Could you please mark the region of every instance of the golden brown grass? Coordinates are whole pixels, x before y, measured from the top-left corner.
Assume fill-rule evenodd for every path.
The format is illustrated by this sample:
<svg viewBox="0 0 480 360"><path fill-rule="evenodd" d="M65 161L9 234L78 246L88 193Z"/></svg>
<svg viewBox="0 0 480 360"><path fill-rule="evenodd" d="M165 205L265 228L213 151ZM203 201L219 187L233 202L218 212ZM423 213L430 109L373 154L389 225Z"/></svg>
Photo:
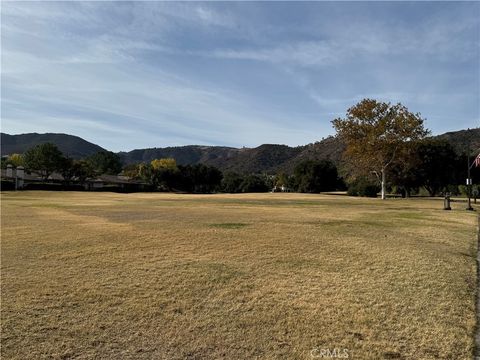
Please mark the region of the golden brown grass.
<svg viewBox="0 0 480 360"><path fill-rule="evenodd" d="M445 213L439 200L393 200L359 199L337 196L285 194L241 195L204 195L21 192L2 194L1 266L2 274L2 359L60 358L203 359L225 358L232 359L310 359L312 348L347 349L352 359L467 359L472 357L474 344L476 273L476 217L455 202L453 211Z"/></svg>

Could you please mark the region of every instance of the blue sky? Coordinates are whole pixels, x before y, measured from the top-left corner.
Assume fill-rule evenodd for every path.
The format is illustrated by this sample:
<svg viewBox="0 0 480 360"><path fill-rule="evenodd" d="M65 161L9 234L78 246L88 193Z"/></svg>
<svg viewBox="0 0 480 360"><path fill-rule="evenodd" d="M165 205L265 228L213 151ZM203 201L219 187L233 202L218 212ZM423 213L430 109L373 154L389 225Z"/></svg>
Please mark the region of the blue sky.
<svg viewBox="0 0 480 360"><path fill-rule="evenodd" d="M414 112L420 112L434 134L480 125L480 2L474 2L247 2L241 3L211 2L205 3L157 2L1 2L2 55L1 96L1 131L9 133L42 132L60 132L74 134L112 150L196 144L252 147L265 143L300 145L317 141L333 133L330 120L344 115L348 107L366 97L393 102L401 102Z"/></svg>

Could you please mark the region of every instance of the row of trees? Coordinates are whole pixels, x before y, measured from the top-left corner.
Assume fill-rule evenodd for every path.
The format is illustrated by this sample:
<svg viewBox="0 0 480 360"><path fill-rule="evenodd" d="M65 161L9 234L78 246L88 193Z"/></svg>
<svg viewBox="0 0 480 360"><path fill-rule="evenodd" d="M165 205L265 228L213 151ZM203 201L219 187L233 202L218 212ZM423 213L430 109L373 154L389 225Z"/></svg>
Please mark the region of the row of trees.
<svg viewBox="0 0 480 360"><path fill-rule="evenodd" d="M175 160L171 158L159 159L154 160L149 163L132 164L125 167L123 173L131 178L141 180L150 184L156 189L164 191L180 191L198 193L208 193L217 191L220 186L222 178L222 172L214 167L202 164L181 166L183 165L177 165Z"/></svg>
<svg viewBox="0 0 480 360"><path fill-rule="evenodd" d="M45 182L55 172L60 173L67 184L74 181L82 183L88 178L103 174L117 174L122 171L122 164L118 155L112 152L104 151L99 152L85 159L79 160L74 160L61 152L56 145L49 143L44 143L28 149L24 154L12 154L4 161L2 161L2 168L11 165L15 167L22 166L28 171L37 173Z"/></svg>
<svg viewBox="0 0 480 360"><path fill-rule="evenodd" d="M456 192L456 185L464 184L467 177L467 167L468 159L466 154L458 155L452 145L448 142L444 140L423 139L422 141L413 142L405 151L392 165L390 171L391 183L396 186L399 191L407 196L423 188L427 191L430 196L435 196L441 193L450 192ZM472 174L473 181L478 184L480 181L480 169L473 169Z"/></svg>
<svg viewBox="0 0 480 360"><path fill-rule="evenodd" d="M231 193L252 192L266 192L276 188L282 188L290 191L311 192L317 192L334 190L342 183L338 176L337 170L334 164L328 161L315 161L307 160L297 165L293 175L281 173L277 175L257 174L240 174L233 172L227 172L223 173L215 167L202 164L190 165L177 165L173 158L157 159L147 163L132 164L123 167L119 155L104 150L82 160L74 160L63 155L55 144L46 143L34 147L26 151L23 155L17 154L12 155L2 162L2 168L10 164L15 167L24 166L27 171L36 173L46 182L53 173L61 174L66 185L74 182L82 184L89 178L104 174L116 175L120 173L133 179L139 180L149 184L155 189L162 191L179 191L197 193L210 193L219 191Z"/></svg>
<svg viewBox="0 0 480 360"><path fill-rule="evenodd" d="M337 169L333 163L328 161L317 161L307 160L297 165L293 175L282 173L277 175L259 174L241 174L233 172L222 173L219 169L202 164L190 165L177 165L173 158L153 160L149 165L144 163L129 165L124 169L124 175L147 182L157 189L165 191L181 191L199 193L208 193L220 191L229 193L266 192L276 188L290 191L309 192L334 191L342 183L338 176Z"/></svg>
<svg viewBox="0 0 480 360"><path fill-rule="evenodd" d="M287 189L291 191L316 193L327 191L348 189L350 195L375 196L379 190L384 199L387 191L393 191L406 196L416 193L423 187L432 197L446 191L454 192L466 177L467 155L459 155L449 142L427 138L429 132L424 126L424 121L419 114L410 113L407 108L400 104L393 105L366 98L348 110L345 118L338 118L332 122L338 136L346 146L343 160L338 168L330 161L307 160L297 164L292 174L241 174L230 172L223 173L217 168L203 164L191 165L177 165L174 159L156 159L149 163L134 164L123 167L118 155L104 150L82 160L75 160L64 156L54 144L42 144L28 150L23 155L13 154L1 165L25 166L27 170L37 172L46 181L53 172L59 172L68 184L73 181L83 183L87 178L103 174L123 174L150 184L155 189L166 191L178 191L204 193L220 191L233 193L242 192L265 192L275 188ZM480 181L480 169L474 169L472 174L475 183Z"/></svg>
<svg viewBox="0 0 480 360"><path fill-rule="evenodd" d="M467 177L467 154L458 155L450 143L442 140L424 139L410 144L408 152L401 155L393 162L386 172L386 176L389 180L386 186L387 191L407 197L424 191L430 196L435 196L448 192L454 194L459 194L464 190L462 185ZM375 174L353 176L351 174L344 176L349 179L348 183L349 195L375 196L382 189ZM473 182L477 184L480 182L480 169L473 169L472 174ZM349 170L347 166L344 170L347 174Z"/></svg>

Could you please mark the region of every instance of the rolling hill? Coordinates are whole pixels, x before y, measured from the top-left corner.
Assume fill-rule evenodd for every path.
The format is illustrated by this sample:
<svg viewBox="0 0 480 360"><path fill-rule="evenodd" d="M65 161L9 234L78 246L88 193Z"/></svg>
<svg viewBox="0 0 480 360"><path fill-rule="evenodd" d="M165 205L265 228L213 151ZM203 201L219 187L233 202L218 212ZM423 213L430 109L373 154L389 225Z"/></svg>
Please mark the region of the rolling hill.
<svg viewBox="0 0 480 360"><path fill-rule="evenodd" d="M174 147L138 149L127 152L120 152L119 155L125 164L144 162L149 162L154 159L169 157L175 158L178 164L184 165L201 163L218 167L223 171L232 171L242 173L259 173L263 172L272 173L282 171L291 173L298 162L309 159L328 159L336 163L340 160L344 148L340 141L334 137L328 137L316 143L295 147L290 147L286 145L270 144L264 144L254 148L236 148L220 146L210 146L194 145ZM1 133L1 155L23 152L32 146L46 142L51 142L55 144L66 154L74 158L82 158L104 149L99 146L86 141L76 136L64 134L34 134L10 135ZM447 140L456 148L458 153L465 152L469 141L472 151L480 148L480 128L445 133L434 137Z"/></svg>
<svg viewBox="0 0 480 360"><path fill-rule="evenodd" d="M61 151L66 155L75 159L83 158L91 155L99 151L106 150L95 144L89 142L77 136L65 134L51 133L40 134L36 133L31 133L15 135L11 135L4 133L0 133L1 149L1 155L7 155L15 153L22 153L34 146L48 142L56 144Z"/></svg>
<svg viewBox="0 0 480 360"><path fill-rule="evenodd" d="M442 135L436 136L436 138L446 140L451 143L458 153L462 153L467 151L468 145L472 151L480 150L480 128L475 129L463 130L452 132L448 132Z"/></svg>

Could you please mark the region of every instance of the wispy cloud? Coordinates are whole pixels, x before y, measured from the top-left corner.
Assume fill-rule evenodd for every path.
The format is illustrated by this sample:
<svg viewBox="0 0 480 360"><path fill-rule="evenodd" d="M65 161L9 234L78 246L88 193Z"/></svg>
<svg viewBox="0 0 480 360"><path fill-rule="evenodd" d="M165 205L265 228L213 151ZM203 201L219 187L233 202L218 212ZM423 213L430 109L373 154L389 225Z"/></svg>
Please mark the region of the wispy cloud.
<svg viewBox="0 0 480 360"><path fill-rule="evenodd" d="M272 48L250 49L245 50L231 49L220 49L209 52L202 52L201 55L227 59L254 60L280 64L285 63L303 66L315 66L329 64L339 61L341 52L335 43L320 41L303 42L291 43Z"/></svg>
<svg viewBox="0 0 480 360"><path fill-rule="evenodd" d="M79 2L4 2L2 6L2 130L10 132L29 131L60 131L78 134L115 150L146 146L178 145L192 143L254 146L266 142L286 143L292 145L312 142L332 132L330 121L363 97L374 97L394 102L401 101L427 117L433 114L430 126L441 131L454 128L459 124L472 127L479 118L479 35L478 4L391 4L261 3ZM410 20L413 10L422 19ZM456 123L448 122L448 116L459 119Z"/></svg>
<svg viewBox="0 0 480 360"><path fill-rule="evenodd" d="M369 57L412 56L416 58L428 56L436 56L438 60L449 61L447 60L465 61L478 59L480 44L479 39L474 37L462 36L469 32L473 34L479 31L478 19L475 14L468 14L462 22L453 24L445 22L444 18L432 20L424 24L410 28L398 25L391 26L386 23L379 22L366 24L347 25L345 29L335 30L337 36L327 35L328 40L313 40L305 41L293 40L271 47L241 48L226 48L193 53L199 55L227 59L250 60L306 67L315 67L336 64L341 64Z"/></svg>

